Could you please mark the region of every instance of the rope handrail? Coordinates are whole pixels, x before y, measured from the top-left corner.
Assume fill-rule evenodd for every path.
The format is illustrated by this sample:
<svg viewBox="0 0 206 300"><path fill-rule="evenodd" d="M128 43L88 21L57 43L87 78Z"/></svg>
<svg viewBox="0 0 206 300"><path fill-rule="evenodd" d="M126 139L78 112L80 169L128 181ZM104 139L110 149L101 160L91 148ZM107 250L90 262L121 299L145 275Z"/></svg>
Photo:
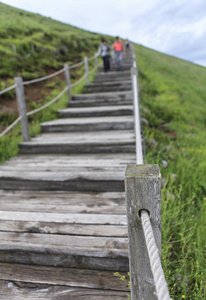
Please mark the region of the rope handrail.
<svg viewBox="0 0 206 300"><path fill-rule="evenodd" d="M1 91L0 90L0 95L1 95L15 88L16 88L17 85L15 84L11 86Z"/></svg>
<svg viewBox="0 0 206 300"><path fill-rule="evenodd" d="M65 69L64 68L56 72L46 76L32 80L28 81L24 81L23 84L23 85L27 85L40 82L54 77L64 72Z"/></svg>
<svg viewBox="0 0 206 300"><path fill-rule="evenodd" d="M73 65L69 66L69 69L73 69L78 67L84 64L84 61L82 61Z"/></svg>
<svg viewBox="0 0 206 300"><path fill-rule="evenodd" d="M169 293L167 284L162 267L158 249L155 240L152 227L149 216L148 211L142 209L141 214L141 220L144 234L148 253L153 276L156 288L156 289L158 300L169 300L171 299Z"/></svg>
<svg viewBox="0 0 206 300"><path fill-rule="evenodd" d="M86 74L84 74L79 80L71 85L71 87L74 87L80 83L86 78Z"/></svg>
<svg viewBox="0 0 206 300"><path fill-rule="evenodd" d="M94 55L93 57L89 58L88 57L88 61L90 61L94 60L96 56Z"/></svg>
<svg viewBox="0 0 206 300"><path fill-rule="evenodd" d="M0 134L0 139L2 137L14 127L22 118L22 116L20 116L8 127Z"/></svg>
<svg viewBox="0 0 206 300"><path fill-rule="evenodd" d="M68 87L66 87L62 92L49 102L39 108L27 113L27 117L28 116L32 115L40 111L49 106L58 100L68 89Z"/></svg>
<svg viewBox="0 0 206 300"><path fill-rule="evenodd" d="M24 115L28 116L32 115L40 111L49 106L55 102L67 91L69 91L69 87L70 88L74 87L84 80L87 76L87 74L84 74L78 81L72 84L70 84L61 92L53 99L44 105L34 110L27 113L26 111ZM33 80L27 81L22 82L22 87L25 85L27 85L49 79L60 74L65 71L66 73L66 65L65 67L58 71L50 75L39 78ZM22 118L22 116L19 116L13 123L0 134L0 138L3 136L15 126ZM12 85L14 86L9 87L4 90L0 91L0 95L9 91L13 89L18 87L18 85L16 84ZM69 67L69 69L71 69L82 65L86 62L84 61L82 61L78 63ZM88 74L92 73L97 67L95 66ZM91 58L88 60L93 60L95 57L95 56Z"/></svg>
<svg viewBox="0 0 206 300"><path fill-rule="evenodd" d="M90 69L89 74L91 74L97 69L96 66L91 70Z"/></svg>

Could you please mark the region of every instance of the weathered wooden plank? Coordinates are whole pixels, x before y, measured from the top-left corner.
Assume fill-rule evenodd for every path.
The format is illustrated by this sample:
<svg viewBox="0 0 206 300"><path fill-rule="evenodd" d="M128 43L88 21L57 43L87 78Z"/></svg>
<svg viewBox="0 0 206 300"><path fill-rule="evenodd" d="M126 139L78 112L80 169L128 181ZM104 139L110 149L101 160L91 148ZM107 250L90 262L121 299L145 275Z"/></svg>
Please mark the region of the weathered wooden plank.
<svg viewBox="0 0 206 300"><path fill-rule="evenodd" d="M10 159L10 160L5 162L4 164L0 165L0 171L5 167L12 166L16 167L19 165L26 164L27 166L32 165L36 167L47 166L66 168L78 166L85 167L90 167L90 168L94 167L107 166L115 167L119 165L126 165L130 163L135 163L135 154L131 153L116 153L114 154L103 153L99 154L88 154L56 155L52 154L44 155L19 155Z"/></svg>
<svg viewBox="0 0 206 300"><path fill-rule="evenodd" d="M75 108L84 107L96 107L109 106L109 105L113 106L117 105L118 106L124 106L131 105L132 103L132 99L105 99L96 101L95 99L89 99L77 100L78 99L74 100L73 102L73 100L68 103L68 106L71 107L77 107Z"/></svg>
<svg viewBox="0 0 206 300"><path fill-rule="evenodd" d="M92 225L96 224L103 225L127 225L126 215L122 215L100 214L91 214L83 213L79 214L75 213L52 213L32 212L0 211L0 220L16 221L39 222L45 222L49 223L52 222L56 223L79 224L88 224Z"/></svg>
<svg viewBox="0 0 206 300"><path fill-rule="evenodd" d="M113 300L128 299L126 293L126 292L111 291L99 290L95 289L75 288L56 286L43 285L41 286L34 284L19 284L8 281L1 281L0 284L1 296L1 300L26 300L24 299L33 300L74 300L72 299L81 300Z"/></svg>
<svg viewBox="0 0 206 300"><path fill-rule="evenodd" d="M115 123L119 124L119 121L125 122L132 121L133 123L134 119L133 116L101 116L101 118L99 117L81 118L73 118L61 119L57 119L49 121L42 123L42 125L46 125L61 124L61 125L68 124L74 124L76 125L81 124L85 124L85 126L88 122L88 124L104 123Z"/></svg>
<svg viewBox="0 0 206 300"><path fill-rule="evenodd" d="M50 126L45 125L45 131L56 131L56 133L42 134L32 139L29 143L25 142L20 143L19 146L22 153L87 153L112 153L116 152L120 153L122 152L126 153L129 152L134 153L135 149L134 132L129 130L119 131L94 131L82 132L66 132L59 134L58 131L69 130L70 125L65 125L65 129L62 129L62 125L58 125ZM90 129L92 130L94 124L90 123ZM110 128L114 127L113 124L107 124ZM133 126L133 121L127 125L129 126ZM66 121L69 119L61 119L61 121ZM84 130L84 124L82 124L82 129L80 130ZM101 125L99 129L102 129Z"/></svg>
<svg viewBox="0 0 206 300"><path fill-rule="evenodd" d="M129 79L122 79L121 81L117 82L113 81L115 82L109 81L104 81L97 83L95 81L89 84L86 84L85 86L86 88L101 87L108 86L112 86L116 87L115 86L119 87L121 85L131 85L131 78L127 78Z"/></svg>
<svg viewBox="0 0 206 300"><path fill-rule="evenodd" d="M19 146L21 153L27 154L31 154L56 153L63 153L67 154L76 153L112 153L124 153L129 152L134 153L135 149L135 147L134 142L126 142L128 143L122 142L123 143L119 142L118 143L112 142L101 144L103 143L84 143L86 144L78 143L58 143L54 142L45 144L44 142L36 144L38 143L31 142L30 144L28 143L21 143Z"/></svg>
<svg viewBox="0 0 206 300"><path fill-rule="evenodd" d="M58 266L74 268L81 268L101 270L124 271L128 271L128 253L127 238L104 237L73 236L50 234L23 233L0 232L0 261L6 263L14 263L51 266Z"/></svg>
<svg viewBox="0 0 206 300"><path fill-rule="evenodd" d="M113 116L132 115L133 113L133 106L131 105L127 105L123 106L112 106L94 107L70 108L72 107L69 108L58 110L59 116L62 117L78 117L105 116L105 115L109 116Z"/></svg>
<svg viewBox="0 0 206 300"><path fill-rule="evenodd" d="M6 263L17 264L38 265L43 266L41 265L47 266L73 268L87 269L104 270L108 270L116 272L117 271L122 271L129 272L129 263L128 258L119 256L120 257L114 257L86 256L83 254L77 255L65 253L61 251L51 251L48 247L47 251L41 252L31 250L26 252L24 249L15 249L11 250L7 249L0 251L0 261Z"/></svg>
<svg viewBox="0 0 206 300"><path fill-rule="evenodd" d="M0 171L2 171L11 168L16 168L21 166L29 168L33 167L37 169L47 168L49 170L61 169L63 172L72 168L83 167L90 168L87 170L92 170L93 167L98 169L103 166L106 167L111 167L116 168L120 166L125 166L130 163L135 163L135 153L101 153L93 154L95 153L87 154L82 153L80 154L74 154L66 155L62 154L30 155L19 155L10 159L10 160L6 162L2 165L0 165Z"/></svg>
<svg viewBox="0 0 206 300"><path fill-rule="evenodd" d="M88 224L84 225L77 224L57 223L51 222L49 223L41 221L31 221L33 222L26 221L22 221L0 220L0 231L11 232L36 233L51 234L77 235L84 236L96 236L101 237L99 236L110 237L127 237L127 227L122 225L92 225Z"/></svg>
<svg viewBox="0 0 206 300"><path fill-rule="evenodd" d="M68 286L73 287L82 288L99 289L104 290L129 291L127 284L114 275L114 272L110 271L103 271L67 268L57 268L50 267L13 264L15 265L9 264L0 263L0 280L5 280L17 282L23 282L40 284ZM127 273L120 273L124 275L127 279L128 277Z"/></svg>
<svg viewBox="0 0 206 300"><path fill-rule="evenodd" d="M23 234L19 233L4 232L0 232L0 250L16 250L21 249L25 251L32 251L42 253L49 251L54 252L59 252L64 253L70 255L79 255L99 257L127 257L128 255L127 238L103 237L70 236L52 235L27 233Z"/></svg>
<svg viewBox="0 0 206 300"><path fill-rule="evenodd" d="M89 100L94 99L98 101L98 100L113 99L118 99L116 100L123 99L132 99L132 92L130 91L123 91L121 92L112 92L96 93L92 93L82 94L74 95L72 99L75 100L84 100L88 99Z"/></svg>
<svg viewBox="0 0 206 300"><path fill-rule="evenodd" d="M64 118L46 122L42 123L41 126L42 132L78 132L79 138L81 137L80 131L100 131L119 130L117 131L124 130L129 130L134 128L134 120L133 116L100 116L102 117L78 118ZM104 132L104 137L107 138L108 134L107 132ZM118 134L113 132L114 138Z"/></svg>
<svg viewBox="0 0 206 300"><path fill-rule="evenodd" d="M12 204L16 204L21 203L19 204L25 205L29 203L35 205L41 205L50 206L54 208L58 209L58 207L62 205L67 207L77 205L79 207L87 205L91 208L98 208L104 206L118 207L120 205L125 205L125 192L117 192L95 193L90 192L86 193L73 192L65 191L38 191L38 194L34 191L21 191L15 190L17 191L7 190L0 190L0 205L5 203Z"/></svg>
<svg viewBox="0 0 206 300"><path fill-rule="evenodd" d="M111 214L116 215L120 214L125 214L126 210L126 206L122 205L114 206L116 205L104 205L98 206L93 203L93 207L85 205L61 205L63 204L57 202L55 203L48 204L44 203L28 203L28 200L23 202L19 201L17 202L19 203L14 203L14 199L13 201L8 203L4 203L0 202L1 211L30 212L54 213L78 213L99 214Z"/></svg>
<svg viewBox="0 0 206 300"><path fill-rule="evenodd" d="M46 141L55 141L55 139L58 143L61 142L67 142L69 141L73 143L90 143L88 142L97 143L103 143L111 141L112 142L128 142L133 141L134 143L134 131L132 130L118 130L112 131L114 130L109 130L107 131L79 132L80 133L74 132L62 132L61 134L57 133L53 133L47 134L44 133L37 136L33 138L31 142L34 141L36 142L41 141L44 139ZM60 119L62 122L69 119Z"/></svg>

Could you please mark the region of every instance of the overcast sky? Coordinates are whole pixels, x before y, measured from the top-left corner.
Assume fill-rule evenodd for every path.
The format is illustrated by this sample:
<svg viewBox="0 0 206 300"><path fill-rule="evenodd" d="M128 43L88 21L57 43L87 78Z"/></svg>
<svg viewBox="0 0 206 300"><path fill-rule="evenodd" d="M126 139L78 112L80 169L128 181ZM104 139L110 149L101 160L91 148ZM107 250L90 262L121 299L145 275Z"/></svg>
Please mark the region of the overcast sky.
<svg viewBox="0 0 206 300"><path fill-rule="evenodd" d="M46 16L91 31L110 35L114 36L118 35L123 38L127 38L139 44L201 65L206 66L206 0L174 0L170 1L162 0L3 0L2 2L9 5Z"/></svg>

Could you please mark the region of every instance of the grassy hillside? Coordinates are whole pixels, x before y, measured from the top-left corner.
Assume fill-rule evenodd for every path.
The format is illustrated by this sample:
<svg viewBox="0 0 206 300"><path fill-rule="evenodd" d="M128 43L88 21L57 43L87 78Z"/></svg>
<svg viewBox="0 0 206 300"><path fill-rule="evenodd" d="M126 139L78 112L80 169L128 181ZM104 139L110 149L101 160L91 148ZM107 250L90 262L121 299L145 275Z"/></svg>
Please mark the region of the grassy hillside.
<svg viewBox="0 0 206 300"><path fill-rule="evenodd" d="M40 76L45 75L47 68L57 69L62 67L62 62L73 61L80 61L84 55L95 51L100 41L100 35L79 29L75 27L64 24L45 17L8 6L4 4L0 3L0 54L4 59L0 60L0 77L13 77L20 73L24 79L29 79ZM16 54L15 56L14 46L16 49Z"/></svg>
<svg viewBox="0 0 206 300"><path fill-rule="evenodd" d="M206 168L206 68L172 57L157 52L140 46L135 46L139 70L140 92L142 117L149 121L149 125L144 125L144 131L147 163L156 163L160 164L163 181L162 198L162 258L165 272L169 285L172 298L177 299L199 300L206 299L206 227L206 184L205 180Z"/></svg>

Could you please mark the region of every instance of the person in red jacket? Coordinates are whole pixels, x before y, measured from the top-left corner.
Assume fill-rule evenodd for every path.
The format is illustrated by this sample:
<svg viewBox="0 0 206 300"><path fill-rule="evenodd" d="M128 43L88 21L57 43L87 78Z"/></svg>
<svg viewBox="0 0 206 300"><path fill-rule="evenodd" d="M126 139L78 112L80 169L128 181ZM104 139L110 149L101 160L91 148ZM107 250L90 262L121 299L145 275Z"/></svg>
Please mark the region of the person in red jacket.
<svg viewBox="0 0 206 300"><path fill-rule="evenodd" d="M116 66L118 71L121 70L123 70L123 55L125 55L125 51L124 44L121 40L120 42L118 35L115 39L115 42L113 44L113 48L115 52L115 56Z"/></svg>

